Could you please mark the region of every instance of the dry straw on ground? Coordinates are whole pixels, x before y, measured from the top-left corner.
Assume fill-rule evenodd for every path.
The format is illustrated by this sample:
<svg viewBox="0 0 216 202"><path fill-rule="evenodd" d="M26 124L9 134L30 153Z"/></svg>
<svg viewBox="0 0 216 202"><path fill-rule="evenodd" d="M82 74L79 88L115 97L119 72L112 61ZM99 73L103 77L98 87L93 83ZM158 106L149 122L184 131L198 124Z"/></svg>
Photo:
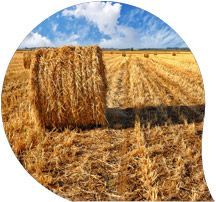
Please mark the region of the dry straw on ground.
<svg viewBox="0 0 216 202"><path fill-rule="evenodd" d="M129 78L129 82L128 82L130 85L129 89L128 96L131 102L131 106L136 109L141 108L145 105L146 106L150 106L155 105L155 98L153 98L153 93L149 91L149 89L145 87L149 85L148 74L146 73L145 66L139 58L138 58L131 63L133 64L129 66L129 73L130 77Z"/></svg>
<svg viewBox="0 0 216 202"><path fill-rule="evenodd" d="M24 53L23 56L23 64L25 69L30 69L31 64L32 60L32 53L29 51L28 51Z"/></svg>
<svg viewBox="0 0 216 202"><path fill-rule="evenodd" d="M106 122L104 113L106 102L106 82L104 69L104 65L102 59L102 53L100 48L95 46L91 46L87 47L65 47L53 49L41 49L36 52L34 61L31 70L31 95L34 112L36 116L36 120L40 127L49 129L53 128L76 127L85 127L95 125L104 125Z"/></svg>
<svg viewBox="0 0 216 202"><path fill-rule="evenodd" d="M31 71L23 68L23 52L17 51L10 63L4 82L2 93L2 115L5 131L11 146L17 157L27 171L39 182L53 192L71 201L81 200L96 201L105 200L120 201L145 201L149 200L166 201L208 201L212 199L205 181L202 165L201 151L203 118L198 120L195 118L204 115L204 94L201 76L193 55L189 53L183 53L177 52L178 57L173 57L171 52L158 52L157 58L151 54L150 59L143 57L144 52L137 54L131 54L125 51L128 56L123 58L120 53L114 51L113 55L106 53L103 58L105 62L107 79L107 107L112 110L117 117L115 124L128 126L116 129L107 127L82 130L72 129L45 131L39 131L35 126L31 110L31 104L29 99L30 85L28 85ZM47 72L48 63L59 63L56 67L56 75L49 71L54 79L53 84L59 87L59 78L64 86L66 85L64 72L68 67L61 66L60 58L63 64L69 64L69 60L65 62L59 52L53 57L48 49L50 61L46 58L38 56L38 60L43 60L39 67L44 71L45 67ZM44 80L35 83L44 86L50 93L50 80ZM132 108L138 108L141 107L140 116L131 116ZM57 71L61 73L63 77L57 77ZM81 63L86 65L87 56ZM68 93L73 83L66 88ZM40 78L46 74L39 73ZM68 75L76 75L69 71ZM133 118L133 124L128 123ZM80 72L81 78L85 77ZM74 50L68 51L68 55ZM85 116L81 115L84 121ZM55 102L52 107L56 106Z"/></svg>

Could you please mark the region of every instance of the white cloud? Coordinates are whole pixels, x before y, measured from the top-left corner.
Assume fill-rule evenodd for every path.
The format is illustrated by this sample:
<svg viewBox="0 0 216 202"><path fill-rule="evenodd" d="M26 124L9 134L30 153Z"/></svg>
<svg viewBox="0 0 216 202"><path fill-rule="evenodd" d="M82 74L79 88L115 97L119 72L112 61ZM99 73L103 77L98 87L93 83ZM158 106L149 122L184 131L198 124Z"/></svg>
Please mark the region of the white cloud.
<svg viewBox="0 0 216 202"><path fill-rule="evenodd" d="M57 31L58 25L57 23L52 23L51 26L52 32L56 33L55 32Z"/></svg>
<svg viewBox="0 0 216 202"><path fill-rule="evenodd" d="M74 34L66 34L59 32L58 33L55 39L54 40L54 41L55 46L59 47L57 46L72 45L79 45L77 41L76 41L79 37L78 35Z"/></svg>
<svg viewBox="0 0 216 202"><path fill-rule="evenodd" d="M158 30L155 24L153 24L150 28L149 32L145 32L141 37L142 44L144 47L157 48L178 47L187 47L187 46L184 42L178 35L175 31L166 26Z"/></svg>
<svg viewBox="0 0 216 202"><path fill-rule="evenodd" d="M112 4L111 2L93 2L89 3L84 3L77 6L73 9L65 9L62 13L63 16L79 18L83 17L91 24L97 26L100 32L110 37L101 39L99 45L106 48L128 48L132 47L137 48L164 48L178 44L178 46L186 46L184 43L174 31L165 26L165 28L162 27L158 30L158 23L162 23L159 21L155 19L157 18L147 15L142 20L146 22L147 28L143 29L136 29L132 27L127 26L127 22L124 21L125 25L120 25L118 21L120 17L121 11L121 4L117 3ZM130 14L128 20L133 22L136 14L139 14L140 10L136 9L135 11Z"/></svg>
<svg viewBox="0 0 216 202"><path fill-rule="evenodd" d="M79 37L78 35L72 34L65 34L60 32L56 32L56 36L52 41L46 37L44 36L43 36L37 32L31 32L24 40L20 45L19 48L30 48L47 47L55 47L67 45L78 45L78 42L76 41ZM55 28L56 27L52 28L55 29Z"/></svg>
<svg viewBox="0 0 216 202"><path fill-rule="evenodd" d="M75 10L71 10L65 9L62 13L63 16L73 16L77 18L84 17L88 22L92 23L98 27L99 31L105 34L110 35L116 33L116 32L118 21L119 16L120 18L121 4L117 3L112 4L111 2L92 2L90 3L84 3L76 6Z"/></svg>
<svg viewBox="0 0 216 202"><path fill-rule="evenodd" d="M157 20L154 16L148 15L143 16L142 21L146 23L144 27L134 28L128 25L136 22L136 17L141 11L137 9L128 13L128 19L123 21L124 25L119 23L119 20L121 16L121 11L122 5L118 3L104 2L92 2L90 3L84 3L76 6L72 9L66 9L59 14L58 19L62 16L72 18L74 20L78 20L81 18L85 18L87 22L85 27L81 29L72 30L68 33L60 27L63 26L55 21L51 23L51 29L53 33L52 40L42 35L38 32L31 32L25 39L20 46L20 48L41 47L53 46L74 45L85 44L86 38L91 44L91 39L87 37L89 32L93 26L97 27L100 32L107 37L97 39L101 41L96 41L101 47L108 48L164 48L176 46L181 47L186 47L186 45L178 35L171 29L168 26L161 24L161 21ZM68 22L73 23L73 20Z"/></svg>
<svg viewBox="0 0 216 202"><path fill-rule="evenodd" d="M120 26L120 24L117 28L117 32L113 35L112 35L110 39L104 39L100 42L100 46L107 48L124 48L137 47L141 46L140 41L140 35L135 29L125 26Z"/></svg>
<svg viewBox="0 0 216 202"><path fill-rule="evenodd" d="M138 48L157 48L178 47L187 47L187 46L174 30L170 29L167 25L163 26L161 26L161 21L157 21L155 17L146 15L143 20L147 23L146 29L141 27L137 29L124 25L125 26L119 25L116 27L117 31L115 35L112 35L110 39L103 39L100 44L102 47L111 48L131 48L129 47Z"/></svg>
<svg viewBox="0 0 216 202"><path fill-rule="evenodd" d="M167 29L162 29L151 32L145 30L141 31L140 32L133 28L125 26L118 26L117 29L118 31L116 35L112 35L110 39L104 39L100 42L100 46L107 48L157 48L178 47L186 47L186 45L182 40L174 31Z"/></svg>
<svg viewBox="0 0 216 202"><path fill-rule="evenodd" d="M40 34L36 32L31 32L24 40L20 45L19 48L24 48L41 47L49 47L53 46L53 44L47 37L43 36Z"/></svg>

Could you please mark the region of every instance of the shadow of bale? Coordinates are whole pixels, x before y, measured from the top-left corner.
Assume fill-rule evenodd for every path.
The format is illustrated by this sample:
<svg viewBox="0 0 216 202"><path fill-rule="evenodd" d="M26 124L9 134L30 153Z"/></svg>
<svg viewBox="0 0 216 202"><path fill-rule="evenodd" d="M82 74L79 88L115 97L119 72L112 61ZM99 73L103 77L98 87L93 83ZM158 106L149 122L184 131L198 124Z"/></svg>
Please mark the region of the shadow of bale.
<svg viewBox="0 0 216 202"><path fill-rule="evenodd" d="M139 113L141 122L142 125L146 126L150 123L151 127L157 126L161 126L167 124L172 125L177 124L181 124L186 122L189 123L199 123L203 121L205 109L205 105L182 106L165 106L162 105L158 106L150 106L139 109ZM123 109L119 108L107 108L106 111L106 118L108 122L108 127L111 128L118 129L122 129L134 127L135 119L135 112L136 110L132 108L127 108Z"/></svg>

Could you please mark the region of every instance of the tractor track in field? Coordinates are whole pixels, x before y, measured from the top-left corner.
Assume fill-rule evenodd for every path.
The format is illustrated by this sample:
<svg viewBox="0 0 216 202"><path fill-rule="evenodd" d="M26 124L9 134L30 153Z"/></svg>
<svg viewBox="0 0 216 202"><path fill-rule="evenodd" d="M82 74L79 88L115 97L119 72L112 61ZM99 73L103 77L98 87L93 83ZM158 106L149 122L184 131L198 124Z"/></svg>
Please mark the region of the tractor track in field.
<svg viewBox="0 0 216 202"><path fill-rule="evenodd" d="M190 86L187 87L190 87L196 85L198 89L198 90L202 91L203 90L202 85L202 81L199 74L194 75L194 73L188 70L183 73L180 71L182 71L181 68L179 68L175 66L169 64L165 62L163 62L157 59L150 59L154 62L158 64L163 70L176 77L178 77L183 80ZM181 76L184 75L184 77ZM197 76L198 78L198 79L196 78Z"/></svg>
<svg viewBox="0 0 216 202"><path fill-rule="evenodd" d="M148 66L149 76L151 78L153 74L154 76L152 77L156 79L153 80L160 86L161 86L161 92L164 89L167 94L170 95L174 102L175 103L177 103L174 105L183 105L188 106L193 105L192 103L196 101L196 98L191 98L193 99L188 98L191 96L188 96L189 94L183 90L182 89L179 83L171 81L168 80L166 75L165 75L159 71L155 71L155 67L156 68L154 63L151 63L151 61L147 61L146 67L147 66ZM195 114L199 115L200 111L192 110L194 109L192 108L190 109L193 111L194 111Z"/></svg>
<svg viewBox="0 0 216 202"><path fill-rule="evenodd" d="M119 64L118 62L119 67L115 74L112 78L110 84L110 88L109 86L110 91L108 92L108 102L108 106L123 107L125 106L128 100L127 101L128 91L127 87L128 83L127 84L128 77L128 72L129 58L128 58L123 59ZM111 101L109 101L109 100L113 100Z"/></svg>
<svg viewBox="0 0 216 202"><path fill-rule="evenodd" d="M171 91L173 92L172 94L176 96L180 101L184 101L181 103L184 105L196 104L197 100L197 98L193 97L187 89L184 88L186 87L181 85L186 83L182 83L181 79L177 80L173 80L173 76L169 74L168 74L162 70L162 71L158 68L157 64L149 60L148 67L148 68L153 70L158 77L164 84L165 82L167 86L170 86L170 89L174 89Z"/></svg>

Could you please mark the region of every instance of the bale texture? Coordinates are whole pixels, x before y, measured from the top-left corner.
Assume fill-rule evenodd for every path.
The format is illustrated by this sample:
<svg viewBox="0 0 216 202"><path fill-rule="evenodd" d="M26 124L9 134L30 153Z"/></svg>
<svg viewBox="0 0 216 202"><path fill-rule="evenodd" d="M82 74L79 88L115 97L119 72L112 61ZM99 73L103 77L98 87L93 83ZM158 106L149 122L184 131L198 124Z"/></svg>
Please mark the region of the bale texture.
<svg viewBox="0 0 216 202"><path fill-rule="evenodd" d="M25 69L30 69L31 64L32 60L32 53L29 51L25 52L24 51L23 58L23 64Z"/></svg>
<svg viewBox="0 0 216 202"><path fill-rule="evenodd" d="M41 127L49 128L82 127L105 125L106 123L105 115L106 97L106 82L104 66L102 59L102 53L100 48L95 46L90 46L88 47L65 47L53 49L41 49L36 51L34 61L31 70L31 93L33 109L37 121Z"/></svg>
<svg viewBox="0 0 216 202"><path fill-rule="evenodd" d="M145 53L144 56L145 58L149 58L149 54Z"/></svg>

